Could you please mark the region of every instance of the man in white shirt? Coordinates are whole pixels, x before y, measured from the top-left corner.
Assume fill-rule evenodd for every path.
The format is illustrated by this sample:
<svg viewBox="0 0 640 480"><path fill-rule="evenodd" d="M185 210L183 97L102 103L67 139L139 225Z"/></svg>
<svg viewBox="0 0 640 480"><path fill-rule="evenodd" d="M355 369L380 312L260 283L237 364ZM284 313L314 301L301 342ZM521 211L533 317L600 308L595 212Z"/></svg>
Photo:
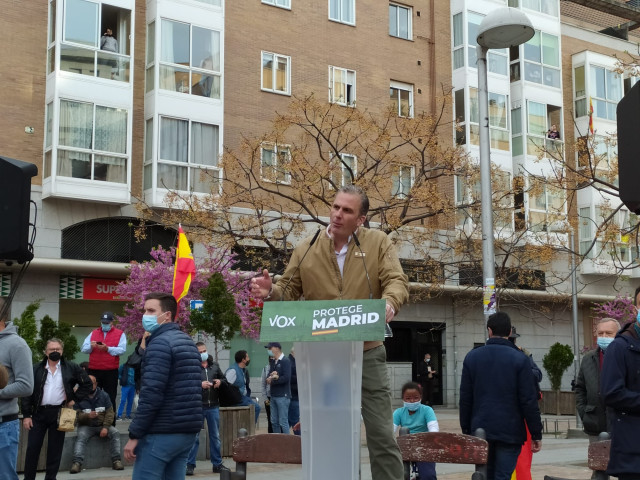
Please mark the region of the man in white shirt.
<svg viewBox="0 0 640 480"><path fill-rule="evenodd" d="M24 480L35 480L37 465L45 435L48 434L48 441L45 480L55 480L58 472L64 443L65 432L58 431L58 417L61 407L72 407L75 402L84 399L91 393L92 383L87 374L78 364L63 359L63 342L56 338L52 338L47 341L44 360L33 367L34 389L31 395L21 399L24 428L29 431L25 463ZM78 388L74 391L76 384Z"/></svg>

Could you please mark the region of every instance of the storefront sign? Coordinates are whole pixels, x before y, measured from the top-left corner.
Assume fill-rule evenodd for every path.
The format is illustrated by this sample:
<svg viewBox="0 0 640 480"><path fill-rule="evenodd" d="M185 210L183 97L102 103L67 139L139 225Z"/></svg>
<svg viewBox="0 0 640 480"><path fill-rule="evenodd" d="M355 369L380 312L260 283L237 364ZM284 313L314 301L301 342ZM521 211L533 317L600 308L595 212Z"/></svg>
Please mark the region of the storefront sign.
<svg viewBox="0 0 640 480"><path fill-rule="evenodd" d="M122 280L114 279L88 278L69 276L60 276L60 298L72 299L95 300L109 300L122 301L116 293L117 283Z"/></svg>

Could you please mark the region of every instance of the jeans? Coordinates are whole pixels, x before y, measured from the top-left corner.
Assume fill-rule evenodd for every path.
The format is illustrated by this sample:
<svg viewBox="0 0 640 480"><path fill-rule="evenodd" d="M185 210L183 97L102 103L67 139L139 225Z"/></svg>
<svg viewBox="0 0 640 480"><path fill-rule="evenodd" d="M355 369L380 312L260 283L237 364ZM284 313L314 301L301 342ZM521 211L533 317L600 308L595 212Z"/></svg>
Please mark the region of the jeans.
<svg viewBox="0 0 640 480"><path fill-rule="evenodd" d="M189 451L193 445L195 433L178 433L174 434L149 434L140 439L135 450L136 458L133 469L132 480L167 480L184 479L185 475L187 458Z"/></svg>
<svg viewBox="0 0 640 480"><path fill-rule="evenodd" d="M131 385L121 387L121 400L120 404L118 408L117 417L121 418L126 402L126 417L130 417L134 399L135 395L135 386Z"/></svg>
<svg viewBox="0 0 640 480"><path fill-rule="evenodd" d="M18 476L16 472L17 464L18 445L20 428L20 420L17 419L12 421L6 422L0 424L0 480L18 480Z"/></svg>
<svg viewBox="0 0 640 480"><path fill-rule="evenodd" d="M60 408L38 408L32 417L33 426L29 432L26 451L24 477L25 480L35 480L37 465L45 435L48 433L48 440L46 462L46 469L45 480L55 480L59 469L64 442L65 432L61 432L57 430Z"/></svg>
<svg viewBox="0 0 640 480"><path fill-rule="evenodd" d="M288 416L288 422L290 427L293 428L294 425L300 421L299 399L291 399L289 407ZM301 432L299 430L294 432L295 435L300 435Z"/></svg>
<svg viewBox="0 0 640 480"><path fill-rule="evenodd" d="M271 396L271 421L274 434L275 433L282 433L289 434L289 429L288 418L290 401L290 397L277 397Z"/></svg>
<svg viewBox="0 0 640 480"><path fill-rule="evenodd" d="M488 474L488 480L510 480L515 469L518 457L522 447L520 444L513 444L490 440L488 441L489 447L487 468Z"/></svg>
<svg viewBox="0 0 640 480"><path fill-rule="evenodd" d="M84 460L84 454L87 443L94 436L99 436L103 426L94 426L80 425L77 429L77 435L74 447L73 462L82 464ZM107 439L109 439L111 460L113 461L121 459L120 452L120 433L115 427L111 426L108 429Z"/></svg>
<svg viewBox="0 0 640 480"><path fill-rule="evenodd" d="M248 406L252 404L255 406L255 423L259 422L258 421L259 416L261 408L259 404L252 398L248 396L243 396L241 401L240 406Z"/></svg>
<svg viewBox="0 0 640 480"><path fill-rule="evenodd" d="M204 419L206 420L209 438L210 450L210 458L213 466L216 467L222 465L221 449L221 445L219 433L219 407L214 407L212 408L203 408ZM196 458L199 446L199 434L196 434L194 445L189 453L187 461L187 465L196 466Z"/></svg>

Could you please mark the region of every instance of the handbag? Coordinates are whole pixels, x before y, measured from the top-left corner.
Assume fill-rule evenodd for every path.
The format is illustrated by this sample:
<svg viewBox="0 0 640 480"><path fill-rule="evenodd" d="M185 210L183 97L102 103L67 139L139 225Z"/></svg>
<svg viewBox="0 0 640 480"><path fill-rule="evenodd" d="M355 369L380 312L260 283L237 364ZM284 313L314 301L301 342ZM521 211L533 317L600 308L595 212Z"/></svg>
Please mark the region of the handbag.
<svg viewBox="0 0 640 480"><path fill-rule="evenodd" d="M77 411L71 408L62 407L59 412L58 419L58 426L57 430L64 432L71 432L75 430L77 414Z"/></svg>
<svg viewBox="0 0 640 480"><path fill-rule="evenodd" d="M124 363L131 367L136 368L140 366L142 362L142 355L136 350L134 350L128 357L126 362Z"/></svg>
<svg viewBox="0 0 640 480"><path fill-rule="evenodd" d="M238 387L223 380L220 383L218 390L219 399L219 403L221 407L228 407L235 406L239 405L242 401L242 395Z"/></svg>

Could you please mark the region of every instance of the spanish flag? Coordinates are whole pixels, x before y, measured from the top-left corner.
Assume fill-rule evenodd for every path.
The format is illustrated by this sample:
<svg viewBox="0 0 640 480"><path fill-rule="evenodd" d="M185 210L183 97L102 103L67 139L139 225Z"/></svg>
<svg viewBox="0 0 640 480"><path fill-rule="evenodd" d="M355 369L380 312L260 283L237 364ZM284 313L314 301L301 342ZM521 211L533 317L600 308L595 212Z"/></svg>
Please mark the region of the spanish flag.
<svg viewBox="0 0 640 480"><path fill-rule="evenodd" d="M178 242L176 252L176 256L173 280L173 285L172 294L178 303L188 292L192 278L196 271L195 266L195 262L186 236L181 226L179 226L178 235Z"/></svg>
<svg viewBox="0 0 640 480"><path fill-rule="evenodd" d="M594 134L593 117L594 110L593 107L592 99L590 96L589 105L589 131L592 136Z"/></svg>

